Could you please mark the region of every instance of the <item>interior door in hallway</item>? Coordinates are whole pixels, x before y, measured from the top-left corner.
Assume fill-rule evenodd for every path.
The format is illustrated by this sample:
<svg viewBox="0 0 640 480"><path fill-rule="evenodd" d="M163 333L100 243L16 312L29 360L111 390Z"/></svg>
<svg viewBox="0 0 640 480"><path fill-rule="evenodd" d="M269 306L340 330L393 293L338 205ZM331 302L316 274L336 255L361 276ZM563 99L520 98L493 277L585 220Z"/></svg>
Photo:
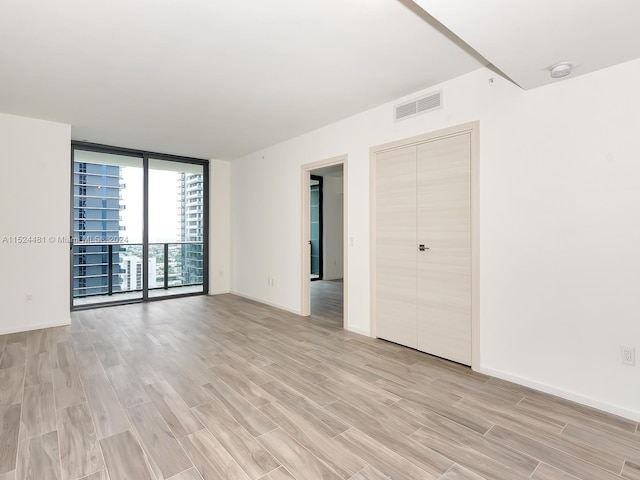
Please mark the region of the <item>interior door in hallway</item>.
<svg viewBox="0 0 640 480"><path fill-rule="evenodd" d="M467 365L471 364L471 170L471 143L470 132L420 144L417 148L417 243L424 245L424 250L418 249L417 276L417 306L418 310L417 331L417 349Z"/></svg>

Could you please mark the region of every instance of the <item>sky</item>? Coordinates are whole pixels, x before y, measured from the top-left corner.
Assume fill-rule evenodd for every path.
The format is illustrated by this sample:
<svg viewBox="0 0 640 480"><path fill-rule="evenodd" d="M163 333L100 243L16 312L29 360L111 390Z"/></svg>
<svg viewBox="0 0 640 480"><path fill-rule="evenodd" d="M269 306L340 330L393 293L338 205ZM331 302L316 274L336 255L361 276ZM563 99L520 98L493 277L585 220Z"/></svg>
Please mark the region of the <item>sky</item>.
<svg viewBox="0 0 640 480"><path fill-rule="evenodd" d="M180 222L178 192L178 184L179 173L174 171L155 170L149 169L149 242L170 242L180 241L179 220ZM121 168L121 174L126 187L120 191L123 197L122 204L126 205L126 209L121 211L122 220L120 224L125 226L126 230L121 232L121 236L126 238L128 243L142 243L143 206L142 202L143 186L143 173L142 168L127 166Z"/></svg>

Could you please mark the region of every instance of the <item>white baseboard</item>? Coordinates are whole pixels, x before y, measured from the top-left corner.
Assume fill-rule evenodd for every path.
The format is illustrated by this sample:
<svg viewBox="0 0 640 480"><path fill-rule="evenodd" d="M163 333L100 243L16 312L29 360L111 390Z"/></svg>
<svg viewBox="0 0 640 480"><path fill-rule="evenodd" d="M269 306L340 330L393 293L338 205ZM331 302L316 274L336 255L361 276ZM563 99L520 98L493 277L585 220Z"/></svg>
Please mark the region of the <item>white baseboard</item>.
<svg viewBox="0 0 640 480"><path fill-rule="evenodd" d="M301 311L293 309L262 299L234 291L228 292L237 296L273 307L293 313L297 315L301 315Z"/></svg>
<svg viewBox="0 0 640 480"><path fill-rule="evenodd" d="M230 290L216 290L214 291L209 291L208 295L214 295L227 294L231 293Z"/></svg>
<svg viewBox="0 0 640 480"><path fill-rule="evenodd" d="M370 332L366 330L358 328L359 327L348 326L347 330L351 332L370 337Z"/></svg>
<svg viewBox="0 0 640 480"><path fill-rule="evenodd" d="M594 408L635 421L640 421L640 411L625 408L596 400L582 395L549 385L537 382L532 380L489 368L481 367L480 372L491 376L529 387L542 392L547 393Z"/></svg>
<svg viewBox="0 0 640 480"><path fill-rule="evenodd" d="M62 326L66 326L70 325L71 321L70 317L64 321L57 321L47 322L39 324L30 324L22 326L17 326L6 329L0 330L0 335L10 334L42 329Z"/></svg>

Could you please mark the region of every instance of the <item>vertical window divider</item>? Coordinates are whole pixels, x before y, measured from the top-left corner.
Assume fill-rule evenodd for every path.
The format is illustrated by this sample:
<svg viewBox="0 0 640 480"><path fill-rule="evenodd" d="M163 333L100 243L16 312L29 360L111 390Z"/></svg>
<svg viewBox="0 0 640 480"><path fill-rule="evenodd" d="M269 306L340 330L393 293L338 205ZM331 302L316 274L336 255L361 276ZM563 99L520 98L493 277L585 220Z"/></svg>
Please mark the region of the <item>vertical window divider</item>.
<svg viewBox="0 0 640 480"><path fill-rule="evenodd" d="M149 155L146 153L143 154L143 219L142 244L143 257L142 261L143 301L147 301L149 297L148 293L149 279L148 277L149 273L149 223Z"/></svg>
<svg viewBox="0 0 640 480"><path fill-rule="evenodd" d="M204 229L203 234L203 243L202 247L203 257L203 293L208 296L209 292L209 219L210 221L209 212L209 206L210 202L209 197L209 162L203 164L203 217L203 225Z"/></svg>

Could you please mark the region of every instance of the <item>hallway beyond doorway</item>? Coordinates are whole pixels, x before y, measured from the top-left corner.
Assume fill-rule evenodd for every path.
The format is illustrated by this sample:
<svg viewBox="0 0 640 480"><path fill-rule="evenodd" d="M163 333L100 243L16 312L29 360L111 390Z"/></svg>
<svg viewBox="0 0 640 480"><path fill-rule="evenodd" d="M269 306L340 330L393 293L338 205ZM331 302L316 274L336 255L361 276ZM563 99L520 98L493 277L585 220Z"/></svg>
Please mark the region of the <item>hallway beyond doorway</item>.
<svg viewBox="0 0 640 480"><path fill-rule="evenodd" d="M337 280L319 280L311 282L311 320L322 324L326 326L332 326L342 329L343 325L344 285L342 278Z"/></svg>

